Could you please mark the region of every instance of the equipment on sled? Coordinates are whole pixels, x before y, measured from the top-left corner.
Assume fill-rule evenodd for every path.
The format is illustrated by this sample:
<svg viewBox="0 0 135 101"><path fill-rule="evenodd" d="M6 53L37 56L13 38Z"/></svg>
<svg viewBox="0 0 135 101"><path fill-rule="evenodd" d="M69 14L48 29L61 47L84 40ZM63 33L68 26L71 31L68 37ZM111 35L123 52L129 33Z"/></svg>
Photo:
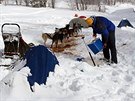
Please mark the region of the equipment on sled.
<svg viewBox="0 0 135 101"><path fill-rule="evenodd" d="M14 23L4 23L1 28L2 35L4 43L4 51L2 53L2 59L12 59L12 63L11 64L20 59L24 56L26 51L29 49L29 45L22 39L22 36L20 30L20 26L18 24ZM1 64L3 65L0 65L0 66L4 66L6 65ZM7 67L8 65L6 64ZM9 65L10 67L10 64Z"/></svg>
<svg viewBox="0 0 135 101"><path fill-rule="evenodd" d="M5 45L3 54L5 58L13 58L14 55L19 55L19 42L21 35L20 30L20 26L18 24L14 23L5 23L4 25L3 23L1 30L4 43L4 47ZM10 26L14 27L13 26L15 27L16 25L18 27L18 31L16 32L4 31L4 28L8 27L7 28Z"/></svg>

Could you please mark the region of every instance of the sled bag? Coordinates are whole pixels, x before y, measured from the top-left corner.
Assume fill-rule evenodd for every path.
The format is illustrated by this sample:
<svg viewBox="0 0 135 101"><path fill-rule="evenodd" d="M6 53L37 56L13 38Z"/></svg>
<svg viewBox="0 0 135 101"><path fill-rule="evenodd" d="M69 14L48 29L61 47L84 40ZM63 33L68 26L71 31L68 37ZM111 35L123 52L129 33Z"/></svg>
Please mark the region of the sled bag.
<svg viewBox="0 0 135 101"><path fill-rule="evenodd" d="M94 40L89 44L88 45L88 46L94 54L96 54L102 50L103 48L103 44L101 40L99 39L101 38L98 38Z"/></svg>

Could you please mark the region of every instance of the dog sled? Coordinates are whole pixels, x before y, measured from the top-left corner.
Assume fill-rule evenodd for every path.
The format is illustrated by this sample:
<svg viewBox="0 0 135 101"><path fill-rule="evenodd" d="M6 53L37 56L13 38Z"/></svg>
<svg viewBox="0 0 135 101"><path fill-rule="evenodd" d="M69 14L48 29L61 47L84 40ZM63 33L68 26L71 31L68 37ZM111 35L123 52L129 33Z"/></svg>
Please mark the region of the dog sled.
<svg viewBox="0 0 135 101"><path fill-rule="evenodd" d="M19 57L19 42L21 35L20 30L20 26L18 24L12 23L5 23L4 25L3 23L1 30L4 43L4 49L3 56L6 58L13 58L14 55L18 55ZM6 26L8 28L10 26L14 27L13 26L15 27L16 25L18 27L18 31L16 32L5 31L4 28L6 29Z"/></svg>
<svg viewBox="0 0 135 101"><path fill-rule="evenodd" d="M1 28L2 36L4 43L4 49L2 53L2 59L10 59L16 61L20 59L24 56L26 51L29 49L29 45L22 39L21 31L20 30L20 26L18 24L14 23L4 23ZM9 66L6 64L2 65L2 63L0 66Z"/></svg>

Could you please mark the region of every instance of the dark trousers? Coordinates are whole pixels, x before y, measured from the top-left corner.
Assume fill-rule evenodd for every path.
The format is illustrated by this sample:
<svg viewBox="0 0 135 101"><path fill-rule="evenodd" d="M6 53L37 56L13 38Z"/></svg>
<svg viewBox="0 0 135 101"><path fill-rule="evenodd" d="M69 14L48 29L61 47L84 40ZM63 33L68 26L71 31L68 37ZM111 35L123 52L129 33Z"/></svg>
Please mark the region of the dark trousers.
<svg viewBox="0 0 135 101"><path fill-rule="evenodd" d="M111 61L115 63L117 63L117 55L115 41L115 31L110 31L112 32L109 32L108 42L107 43L107 47L103 49L104 58L109 59L110 59L110 53L111 55ZM102 40L104 45L105 39L102 34Z"/></svg>

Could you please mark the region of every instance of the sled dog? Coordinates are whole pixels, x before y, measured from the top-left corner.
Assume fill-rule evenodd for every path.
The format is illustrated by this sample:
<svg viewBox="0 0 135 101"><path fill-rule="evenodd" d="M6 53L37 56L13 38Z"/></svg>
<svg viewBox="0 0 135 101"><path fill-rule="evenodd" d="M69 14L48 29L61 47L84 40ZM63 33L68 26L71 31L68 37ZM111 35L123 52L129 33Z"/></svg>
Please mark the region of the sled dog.
<svg viewBox="0 0 135 101"><path fill-rule="evenodd" d="M58 46L58 42L60 41L62 43L62 47L64 45L63 41L66 37L67 39L67 30L62 28L56 28L55 31L54 36L52 38L52 42L51 47L53 47L54 42L57 48Z"/></svg>
<svg viewBox="0 0 135 101"><path fill-rule="evenodd" d="M44 41L44 45L46 45L47 40L50 39L52 40L54 35L54 33L42 33L42 38Z"/></svg>

